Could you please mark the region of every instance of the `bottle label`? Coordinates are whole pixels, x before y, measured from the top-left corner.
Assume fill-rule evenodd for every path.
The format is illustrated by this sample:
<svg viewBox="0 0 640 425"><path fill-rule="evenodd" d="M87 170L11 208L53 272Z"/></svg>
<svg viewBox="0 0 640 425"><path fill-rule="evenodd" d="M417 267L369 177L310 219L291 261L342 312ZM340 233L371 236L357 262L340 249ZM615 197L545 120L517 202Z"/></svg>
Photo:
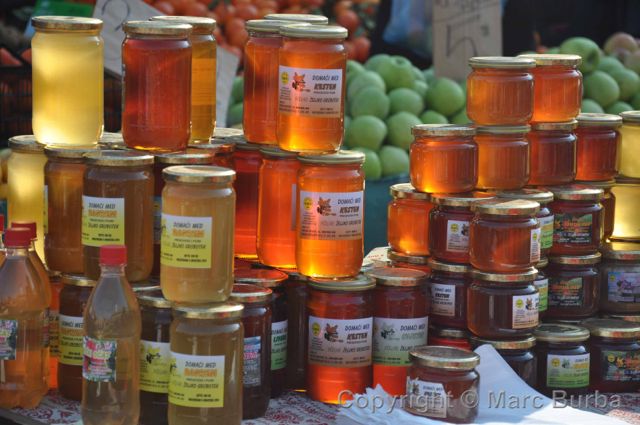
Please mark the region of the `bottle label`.
<svg viewBox="0 0 640 425"><path fill-rule="evenodd" d="M262 345L260 336L255 336L253 337L248 337L244 338L244 356L243 379L243 387L254 387L262 385L261 374L261 351Z"/></svg>
<svg viewBox="0 0 640 425"><path fill-rule="evenodd" d="M448 317L455 317L455 312L456 298L455 285L441 284L433 283L431 289L432 305L431 310L433 314Z"/></svg>
<svg viewBox="0 0 640 425"><path fill-rule="evenodd" d="M541 234L541 244L540 242L541 249L550 249L553 243L554 225L554 214L549 216L540 218L538 220L540 224Z"/></svg>
<svg viewBox="0 0 640 425"><path fill-rule="evenodd" d="M610 302L625 303L640 303L640 273L610 272L607 275L608 299Z"/></svg>
<svg viewBox="0 0 640 425"><path fill-rule="evenodd" d="M18 334L18 320L0 319L0 360L15 360Z"/></svg>
<svg viewBox="0 0 640 425"><path fill-rule="evenodd" d="M541 228L531 229L530 242L530 258L531 262L536 262L540 261L541 249Z"/></svg>
<svg viewBox="0 0 640 425"><path fill-rule="evenodd" d="M287 349L288 327L288 320L272 323L271 352L271 370L279 370L285 368L287 363Z"/></svg>
<svg viewBox="0 0 640 425"><path fill-rule="evenodd" d="M213 57L207 57L203 58L192 58L192 88L198 88L191 91L191 104L201 106L211 106L215 107L216 101L216 89L215 85L216 79L216 59ZM213 121L211 123L213 126Z"/></svg>
<svg viewBox="0 0 640 425"><path fill-rule="evenodd" d="M50 352L50 356L55 358L59 357L59 312L56 310L49 310L49 330Z"/></svg>
<svg viewBox="0 0 640 425"><path fill-rule="evenodd" d="M73 366L83 366L83 317L69 316L60 314L59 319L59 362L66 365Z"/></svg>
<svg viewBox="0 0 640 425"><path fill-rule="evenodd" d="M332 319L309 316L308 361L312 364L327 366L350 367L365 367L372 365L372 342L373 318L351 319Z"/></svg>
<svg viewBox="0 0 640 425"><path fill-rule="evenodd" d="M140 390L148 392L166 394L168 393L171 355L169 343L156 342L141 340L140 349L141 349L140 362Z"/></svg>
<svg viewBox="0 0 640 425"><path fill-rule="evenodd" d="M532 328L537 326L539 321L539 294L536 293L531 295L521 295L512 297L512 328L517 329Z"/></svg>
<svg viewBox="0 0 640 425"><path fill-rule="evenodd" d="M604 381L627 382L640 382L640 352L636 351L625 351L603 350L601 358L602 377Z"/></svg>
<svg viewBox="0 0 640 425"><path fill-rule="evenodd" d="M279 101L278 112L287 114L326 118L337 118L341 117L343 97L342 83L343 69L314 69L279 66Z"/></svg>
<svg viewBox="0 0 640 425"><path fill-rule="evenodd" d="M124 198L103 198L87 196L82 196L82 244L87 246L98 247L110 244L125 244L125 202Z"/></svg>
<svg viewBox="0 0 640 425"><path fill-rule="evenodd" d="M212 217L193 217L169 215L163 213L162 218L161 257L161 264L167 266L183 268L202 269L211 267L212 229Z"/></svg>
<svg viewBox="0 0 640 425"><path fill-rule="evenodd" d="M448 396L442 383L436 383L424 381L417 379L411 379L407 376L407 390L406 392L409 396L409 405L412 410L419 411L421 415L427 415L434 418L447 418Z"/></svg>
<svg viewBox="0 0 640 425"><path fill-rule="evenodd" d="M45 348L50 347L50 312L49 308L48 308L44 310L43 318L42 339L42 347Z"/></svg>
<svg viewBox="0 0 640 425"><path fill-rule="evenodd" d="M153 198L153 208L154 230L154 244L158 245L161 243L162 227L162 223L161 219L162 215L162 196L157 196Z"/></svg>
<svg viewBox="0 0 640 425"><path fill-rule="evenodd" d="M363 230L363 191L349 192L317 192L301 191L299 203L300 237L304 239L321 240L356 240L362 238Z"/></svg>
<svg viewBox="0 0 640 425"><path fill-rule="evenodd" d="M579 215L558 213L554 217L554 227L553 244L574 244L578 245L583 244L592 244L592 229L593 215L589 214Z"/></svg>
<svg viewBox="0 0 640 425"><path fill-rule="evenodd" d="M579 355L563 355L547 354L547 372L546 383L547 387L556 388L579 388L589 386L589 368L590 356L588 353Z"/></svg>
<svg viewBox="0 0 640 425"><path fill-rule="evenodd" d="M43 231L45 235L48 234L48 185L44 185L43 188Z"/></svg>
<svg viewBox="0 0 640 425"><path fill-rule="evenodd" d="M102 340L84 336L83 339L83 349L84 353L83 364L83 378L89 381L100 382L115 382L116 378L116 364L117 340Z"/></svg>
<svg viewBox="0 0 640 425"><path fill-rule="evenodd" d="M224 406L225 356L197 356L171 352L168 397L170 403L179 406L201 408L219 408Z"/></svg>
<svg viewBox="0 0 640 425"><path fill-rule="evenodd" d="M538 289L539 293L539 299L538 312L545 312L548 308L548 294L549 280L545 278L546 279L538 280L534 281L534 286Z"/></svg>
<svg viewBox="0 0 640 425"><path fill-rule="evenodd" d="M447 247L447 251L451 252L466 253L469 251L469 231L470 225L469 221L447 220L447 235L446 239Z"/></svg>
<svg viewBox="0 0 640 425"><path fill-rule="evenodd" d="M583 282L582 278L578 277L577 278L565 279L551 279L549 283L548 296L548 305L556 307L583 307Z"/></svg>
<svg viewBox="0 0 640 425"><path fill-rule="evenodd" d="M415 347L427 345L428 317L401 319L374 317L373 328L373 360L374 364L380 364L390 366L406 366L410 365L409 356L409 351Z"/></svg>

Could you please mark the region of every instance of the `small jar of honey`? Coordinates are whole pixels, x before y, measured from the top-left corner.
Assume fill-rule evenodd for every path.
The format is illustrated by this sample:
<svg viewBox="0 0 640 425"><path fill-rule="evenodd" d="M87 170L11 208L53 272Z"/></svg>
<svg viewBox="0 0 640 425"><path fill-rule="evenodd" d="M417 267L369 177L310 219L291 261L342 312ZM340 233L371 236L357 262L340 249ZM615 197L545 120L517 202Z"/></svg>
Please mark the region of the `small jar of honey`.
<svg viewBox="0 0 640 425"><path fill-rule="evenodd" d="M612 242L604 245L601 249L603 261L600 267L601 291L600 307L602 311L615 314L640 314L640 244L628 242Z"/></svg>
<svg viewBox="0 0 640 425"><path fill-rule="evenodd" d="M616 184L616 180L610 180L606 181L581 182L582 185L590 187L602 189L604 191L600 202L603 208L603 241L609 240L612 237L615 225L616 198L613 192L613 188Z"/></svg>
<svg viewBox="0 0 640 425"><path fill-rule="evenodd" d="M632 178L636 179L640 178L640 159L637 154L640 149L640 111L625 111L620 114L623 124L620 130L621 140L619 148L619 174L628 178Z"/></svg>
<svg viewBox="0 0 640 425"><path fill-rule="evenodd" d="M598 310L600 298L600 276L597 269L597 265L601 260L601 253L579 256L554 256L548 258L550 263L546 271L549 280L547 318L566 320L578 320L588 318L596 314Z"/></svg>
<svg viewBox="0 0 640 425"><path fill-rule="evenodd" d="M576 119L565 122L544 122L532 124L532 130L528 135L530 151L530 173L528 185L559 185L572 183L576 175L576 137L574 131L577 125Z"/></svg>
<svg viewBox="0 0 640 425"><path fill-rule="evenodd" d="M640 181L636 179L618 178L612 189L612 194L616 200L616 207L614 211L614 229L611 239L618 240L622 240L635 241L640 239L640 214L638 214L640 206Z"/></svg>
<svg viewBox="0 0 640 425"><path fill-rule="evenodd" d="M527 134L530 130L529 125L515 126L488 126L478 127L475 138L478 148L478 179L476 187L482 189L514 190L524 187L528 182L530 173L529 168L529 143L527 139Z"/></svg>
<svg viewBox="0 0 640 425"><path fill-rule="evenodd" d="M620 143L620 135L617 129L622 125L622 118L617 115L593 113L582 113L577 116L578 126L575 132L577 138L576 181L604 181L613 179L617 175L618 157L618 147Z"/></svg>
<svg viewBox="0 0 640 425"><path fill-rule="evenodd" d="M535 388L537 384L537 360L533 348L536 344L536 340L534 336L529 336L517 339L492 340L471 336L471 344L474 349L482 345L487 344L492 345L505 361L520 378L531 387Z"/></svg>
<svg viewBox="0 0 640 425"><path fill-rule="evenodd" d="M387 239L392 250L412 255L423 256L429 256L429 213L433 207L429 194L416 191L410 183L402 183L391 186L390 193L393 199L388 205Z"/></svg>
<svg viewBox="0 0 640 425"><path fill-rule="evenodd" d="M471 283L471 267L467 265L451 263L447 263L433 259L430 259L428 263L431 270L431 274L429 278L431 299L431 323L436 325L462 329L467 329L467 291Z"/></svg>

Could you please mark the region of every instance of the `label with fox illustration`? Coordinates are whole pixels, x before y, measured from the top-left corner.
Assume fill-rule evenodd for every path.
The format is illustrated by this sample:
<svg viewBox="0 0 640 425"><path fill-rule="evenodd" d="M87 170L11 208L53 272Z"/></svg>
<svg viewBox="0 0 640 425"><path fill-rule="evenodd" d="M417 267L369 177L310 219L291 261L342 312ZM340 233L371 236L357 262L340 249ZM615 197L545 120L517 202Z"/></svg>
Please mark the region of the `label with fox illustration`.
<svg viewBox="0 0 640 425"><path fill-rule="evenodd" d="M373 363L391 366L406 366L410 365L409 356L409 351L416 347L427 345L428 317L401 319L378 317L374 317L374 324L373 353Z"/></svg>
<svg viewBox="0 0 640 425"><path fill-rule="evenodd" d="M141 340L140 347L141 352L140 359L140 390L155 393L159 393L164 394L168 393L170 358L170 344L168 343Z"/></svg>
<svg viewBox="0 0 640 425"><path fill-rule="evenodd" d="M590 356L588 353L579 355L563 355L547 354L547 370L546 383L547 387L558 388L581 388L589 385Z"/></svg>
<svg viewBox="0 0 640 425"><path fill-rule="evenodd" d="M469 228L470 224L468 221L452 220L447 220L447 234L446 241L447 251L452 252L458 252L465 253L469 251Z"/></svg>
<svg viewBox="0 0 640 425"><path fill-rule="evenodd" d="M224 406L225 355L211 356L201 356L170 352L168 398L170 403L178 406L200 408L219 408Z"/></svg>
<svg viewBox="0 0 640 425"><path fill-rule="evenodd" d="M299 205L300 237L304 239L321 240L352 240L362 238L363 230L363 221L364 199L362 191L350 192L320 192L300 191Z"/></svg>
<svg viewBox="0 0 640 425"><path fill-rule="evenodd" d="M530 295L512 296L512 328L515 329L532 328L537 326L539 321L539 293Z"/></svg>
<svg viewBox="0 0 640 425"><path fill-rule="evenodd" d="M640 382L640 352L636 351L621 351L603 350L601 357L602 380L606 381L625 382Z"/></svg>
<svg viewBox="0 0 640 425"><path fill-rule="evenodd" d="M324 366L349 367L365 367L372 365L372 339L373 317L358 319L332 319L309 316L308 361L312 364Z"/></svg>
<svg viewBox="0 0 640 425"><path fill-rule="evenodd" d="M343 88L343 69L314 69L279 66L279 113L324 118L341 118Z"/></svg>

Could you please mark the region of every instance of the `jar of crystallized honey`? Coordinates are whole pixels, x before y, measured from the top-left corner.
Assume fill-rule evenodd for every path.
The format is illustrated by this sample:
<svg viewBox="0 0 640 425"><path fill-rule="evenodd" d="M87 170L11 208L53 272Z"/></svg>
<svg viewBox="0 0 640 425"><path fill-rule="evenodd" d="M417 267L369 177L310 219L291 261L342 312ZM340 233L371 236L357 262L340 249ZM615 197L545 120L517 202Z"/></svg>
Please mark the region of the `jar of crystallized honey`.
<svg viewBox="0 0 640 425"><path fill-rule="evenodd" d="M477 203L472 207L476 214L470 224L469 252L470 262L475 268L486 272L499 273L515 273L526 272L540 260L540 249L541 229L535 215L539 212L540 206L536 201L496 199Z"/></svg>
<svg viewBox="0 0 640 425"><path fill-rule="evenodd" d="M601 249L603 261L600 267L601 292L600 301L600 307L602 311L612 314L640 314L640 244L627 242L612 242L604 245Z"/></svg>
<svg viewBox="0 0 640 425"><path fill-rule="evenodd" d="M603 241L609 240L613 234L615 223L614 219L616 206L616 199L612 190L617 181L614 180L608 180L610 181L592 182L581 182L581 184L589 187L598 188L603 190L603 194L600 202L603 208Z"/></svg>
<svg viewBox="0 0 640 425"><path fill-rule="evenodd" d="M548 265L548 258L542 258L535 267L538 271L534 284L538 291L539 297L538 311L539 315L539 319L543 319L546 315L548 308L548 300L549 280L546 274L546 268Z"/></svg>
<svg viewBox="0 0 640 425"><path fill-rule="evenodd" d="M421 271L429 274L431 270L428 264L429 257L425 256L414 256L388 250L389 267L408 268Z"/></svg>
<svg viewBox="0 0 640 425"><path fill-rule="evenodd" d="M493 346L500 355L518 376L531 387L535 388L537 384L537 361L535 353L533 350L536 344L536 337L530 336L519 339L490 340L472 336L471 343L474 348L487 344Z"/></svg>
<svg viewBox="0 0 640 425"><path fill-rule="evenodd" d="M431 273L429 278L431 302L431 323L436 325L462 329L467 329L467 293L468 289L471 284L471 267L467 265L451 263L447 263L433 259L430 259L428 263L431 269Z"/></svg>
<svg viewBox="0 0 640 425"><path fill-rule="evenodd" d="M387 235L390 247L393 251L419 256L429 256L428 240L429 232L429 213L433 207L429 194L416 191L411 184L403 183L391 186L390 193L393 199L388 205L388 218Z"/></svg>
<svg viewBox="0 0 640 425"><path fill-rule="evenodd" d="M617 115L593 113L582 113L577 116L578 126L575 131L577 138L576 160L577 170L575 180L580 181L604 181L613 179L617 175L618 157L618 147L620 143L620 136L618 129L622 123L622 118Z"/></svg>
<svg viewBox="0 0 640 425"><path fill-rule="evenodd" d="M470 331L482 338L513 338L524 337L530 334L539 324L538 308L539 304L539 295L538 291L533 283L537 274L537 269L533 269L522 273L487 273L477 270L473 271L473 284L468 288L467 301L467 325Z"/></svg>
<svg viewBox="0 0 640 425"><path fill-rule="evenodd" d="M640 178L640 160L637 153L640 148L640 111L625 111L620 114L623 124L619 131L621 136L619 158L619 174L628 178Z"/></svg>
<svg viewBox="0 0 640 425"><path fill-rule="evenodd" d="M627 240L634 241L640 239L640 215L638 211L640 207L640 182L636 179L628 179L618 178L612 189L612 194L616 200L616 206L614 216L614 229L611 239L616 240Z"/></svg>
<svg viewBox="0 0 640 425"><path fill-rule="evenodd" d="M470 339L469 341L470 335L467 330L437 326L438 325L429 325L428 346L438 345L454 347L471 350Z"/></svg>
<svg viewBox="0 0 640 425"><path fill-rule="evenodd" d="M527 125L521 126L489 126L477 127L475 141L478 147L478 180L475 188L507 190L519 189L525 186L529 179L529 143L526 137L531 128Z"/></svg>
<svg viewBox="0 0 640 425"><path fill-rule="evenodd" d="M547 316L552 319L573 320L579 320L593 316L598 311L600 296L600 278L597 267L601 259L600 253L580 256L554 256L548 258L550 263L545 273L549 278L548 301L548 309Z"/></svg>
<svg viewBox="0 0 640 425"><path fill-rule="evenodd" d="M412 184L419 192L438 193L458 193L473 190L477 181L478 153L477 146L473 139L476 130L470 126L434 124L422 124L411 127L414 140L410 149L410 175Z"/></svg>
<svg viewBox="0 0 640 425"><path fill-rule="evenodd" d="M577 125L577 121L573 119L566 122L542 122L532 124L532 130L528 135L530 151L530 173L527 185L553 185L568 184L574 181L576 173L576 137L574 131Z"/></svg>
<svg viewBox="0 0 640 425"><path fill-rule="evenodd" d="M467 79L467 114L471 121L480 126L495 125L525 125L531 120L533 113L534 81L531 71L535 66L535 61L527 58L499 57L473 57L468 60L472 70Z"/></svg>

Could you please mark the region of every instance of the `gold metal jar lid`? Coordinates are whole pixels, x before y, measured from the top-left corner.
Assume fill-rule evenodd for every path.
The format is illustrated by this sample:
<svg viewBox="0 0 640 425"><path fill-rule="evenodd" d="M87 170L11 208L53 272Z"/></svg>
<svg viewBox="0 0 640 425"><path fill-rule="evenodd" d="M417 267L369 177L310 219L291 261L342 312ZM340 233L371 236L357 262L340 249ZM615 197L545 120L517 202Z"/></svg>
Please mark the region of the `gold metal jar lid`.
<svg viewBox="0 0 640 425"><path fill-rule="evenodd" d="M495 349L500 350L522 350L529 349L535 346L536 342L536 338L532 336L523 339L509 340L493 340L485 339L475 336L471 336L470 338L472 345L477 346L487 344L492 345Z"/></svg>
<svg viewBox="0 0 640 425"><path fill-rule="evenodd" d="M463 264L451 263L437 260L433 258L429 258L428 263L429 267L433 270L448 272L457 273L461 273L466 274L471 272L472 270L471 266L467 264Z"/></svg>
<svg viewBox="0 0 640 425"><path fill-rule="evenodd" d="M155 162L161 164L186 165L190 165L194 164L203 165L211 164L215 155L214 152L203 150L199 150L187 149L186 151L182 152L159 154L155 154Z"/></svg>
<svg viewBox="0 0 640 425"><path fill-rule="evenodd" d="M592 126L614 128L618 128L622 123L622 118L618 115L598 113L581 113L577 116L578 126L581 127Z"/></svg>
<svg viewBox="0 0 640 425"><path fill-rule="evenodd" d="M196 149L200 150L207 151L215 156L216 154L220 153L224 153L226 154L235 152L235 143L221 142L213 142L215 143L201 144L189 146L190 149Z"/></svg>
<svg viewBox="0 0 640 425"><path fill-rule="evenodd" d="M640 324L618 319L596 318L590 318L582 321L580 324L590 331L591 336L615 339L640 339Z"/></svg>
<svg viewBox="0 0 640 425"><path fill-rule="evenodd" d="M132 167L148 165L152 165L154 162L154 156L147 154L145 154L130 150L101 150L85 154L87 164L101 166L124 167Z"/></svg>
<svg viewBox="0 0 640 425"><path fill-rule="evenodd" d="M348 30L343 27L335 25L308 25L308 23L297 23L290 25L284 26L280 28L280 34L285 37L309 39L346 39L348 35Z"/></svg>
<svg viewBox="0 0 640 425"><path fill-rule="evenodd" d="M244 309L242 304L231 302L224 302L226 303L197 305L174 305L173 310L174 315L194 319L215 319L240 318Z"/></svg>
<svg viewBox="0 0 640 425"><path fill-rule="evenodd" d="M589 330L581 326L557 323L542 323L533 333L537 341L556 343L569 342L581 342L585 341L589 338L590 334Z"/></svg>
<svg viewBox="0 0 640 425"><path fill-rule="evenodd" d="M275 288L281 285L287 280L288 276L287 274L281 271L273 269L239 269L234 271L234 277L235 283L241 283L254 284L266 288Z"/></svg>
<svg viewBox="0 0 640 425"><path fill-rule="evenodd" d="M242 283L234 283L231 295L229 299L231 301L244 304L260 303L265 302L270 300L272 295L272 290L268 288L262 287L254 284Z"/></svg>
<svg viewBox="0 0 640 425"><path fill-rule="evenodd" d="M622 119L622 122L626 124L640 124L640 113L639 109L634 111L626 111L622 112L619 114Z"/></svg>
<svg viewBox="0 0 640 425"><path fill-rule="evenodd" d="M366 272L366 276L373 278L378 285L398 287L415 287L427 283L427 274L421 271L409 268L389 267L374 267L374 268Z"/></svg>
<svg viewBox="0 0 640 425"><path fill-rule="evenodd" d="M613 180L601 181L581 181L580 184L592 187L604 189L610 189L616 184L616 180L612 179Z"/></svg>
<svg viewBox="0 0 640 425"><path fill-rule="evenodd" d="M411 132L414 137L423 137L430 136L437 137L460 136L474 136L476 133L476 129L469 125L443 124L419 124L411 127Z"/></svg>
<svg viewBox="0 0 640 425"><path fill-rule="evenodd" d="M496 125L494 126L480 126L476 128L476 133L479 135L499 135L520 134L524 134L529 133L531 129L531 125Z"/></svg>
<svg viewBox="0 0 640 425"><path fill-rule="evenodd" d="M159 21L148 21L135 20L124 22L123 29L126 34L145 35L176 36L174 37L188 37L192 32L192 26L187 24L174 23Z"/></svg>
<svg viewBox="0 0 640 425"><path fill-rule="evenodd" d="M184 24L191 25L193 34L212 34L216 27L216 21L213 19L205 17L187 16L168 16L163 15L150 18L151 21L159 21L174 24Z"/></svg>
<svg viewBox="0 0 640 425"><path fill-rule="evenodd" d="M103 132L102 136L98 141L98 147L105 149L127 149L125 142L121 133L109 132Z"/></svg>
<svg viewBox="0 0 640 425"><path fill-rule="evenodd" d="M506 191L497 191L495 195L499 198L508 199L519 199L531 201L534 201L542 205L546 204L553 201L554 197L552 192L540 190L524 188L525 189Z"/></svg>
<svg viewBox="0 0 640 425"><path fill-rule="evenodd" d="M83 275L77 274L69 274L63 273L61 276L61 281L63 284L76 286L87 287L93 287L97 285L97 281L90 279Z"/></svg>
<svg viewBox="0 0 640 425"><path fill-rule="evenodd" d="M338 291L353 292L369 290L375 288L376 283L374 279L368 276L361 274L351 278L330 279L328 278L309 278L308 282L310 286L316 289L330 291Z"/></svg>
<svg viewBox="0 0 640 425"><path fill-rule="evenodd" d="M260 152L265 156L282 158L286 158L290 159L297 158L297 153L283 150L276 146L265 146L260 148Z"/></svg>
<svg viewBox="0 0 640 425"><path fill-rule="evenodd" d="M510 69L526 69L535 67L536 63L533 59L520 57L487 56L483 57L471 57L468 61L469 66L473 68L487 68Z"/></svg>
<svg viewBox="0 0 640 425"><path fill-rule="evenodd" d="M286 274L287 274L288 278L289 279L300 282L306 282L308 279L308 277L302 274L296 269L295 269L278 268L277 270L281 271Z"/></svg>
<svg viewBox="0 0 640 425"><path fill-rule="evenodd" d="M398 184L395 184L390 187L390 195L397 199L412 199L428 201L430 200L430 195L427 193L417 191L410 183L402 183Z"/></svg>
<svg viewBox="0 0 640 425"><path fill-rule="evenodd" d="M287 25L291 25L295 23L295 22L288 20L265 19L257 19L246 21L245 26L246 30L248 31L271 34L279 34L282 27ZM302 22L297 24L303 24Z"/></svg>
<svg viewBox="0 0 640 425"><path fill-rule="evenodd" d="M213 135L214 142L227 139L233 137L244 136L243 130L235 128L215 127Z"/></svg>
<svg viewBox="0 0 640 425"><path fill-rule="evenodd" d="M241 151L259 151L264 145L249 142L244 139L244 136L233 136L226 139L225 138L225 142L233 142L235 145L235 149Z"/></svg>
<svg viewBox="0 0 640 425"><path fill-rule="evenodd" d="M536 265L535 267L539 270L548 266L549 261L547 257L542 257Z"/></svg>
<svg viewBox="0 0 640 425"><path fill-rule="evenodd" d="M327 17L322 15L306 14L300 14L278 13L272 13L264 16L264 20L280 20L284 21L300 23L306 23L316 25L327 25L329 21Z"/></svg>
<svg viewBox="0 0 640 425"><path fill-rule="evenodd" d="M301 154L297 157L302 163L321 164L360 164L364 163L365 157L364 153L358 151L344 150L337 151L339 152L324 155L308 154Z"/></svg>
<svg viewBox="0 0 640 425"><path fill-rule="evenodd" d="M539 212L540 204L534 201L517 199L512 200L498 199L494 199L476 203L471 206L471 210L481 214L507 216L530 216Z"/></svg>
<svg viewBox="0 0 640 425"><path fill-rule="evenodd" d="M147 291L141 291L136 293L137 300L140 305L153 307L161 309L169 309L173 307L172 303L168 300L163 297L162 291L158 289L159 290Z"/></svg>
<svg viewBox="0 0 640 425"><path fill-rule="evenodd" d="M636 323L640 323L640 315L633 315L613 314L608 314L605 316L614 319L624 320L624 321Z"/></svg>
<svg viewBox="0 0 640 425"><path fill-rule="evenodd" d="M576 256L553 256L549 257L549 262L554 264L573 265L591 265L600 263L602 255L599 252L598 253Z"/></svg>
<svg viewBox="0 0 640 425"><path fill-rule="evenodd" d="M456 194L435 193L430 195L431 201L433 204L445 206L470 208L474 204L484 200L494 199L495 195L491 193L475 191L476 192L471 192Z"/></svg>
<svg viewBox="0 0 640 425"><path fill-rule="evenodd" d="M8 138L8 147L12 149L12 151L31 153L43 152L44 148L43 144L38 143L33 135L19 135Z"/></svg>
<svg viewBox="0 0 640 425"><path fill-rule="evenodd" d="M461 371L468 370L473 370L480 362L480 356L472 351L460 348L444 346L422 346L414 349L409 352L409 358L414 365L447 370L457 370Z"/></svg>
<svg viewBox="0 0 640 425"><path fill-rule="evenodd" d="M576 185L557 186L553 186L546 188L553 193L556 200L565 200L588 201L598 201L603 198L604 192L602 189L581 184L574 184Z"/></svg>
<svg viewBox="0 0 640 425"><path fill-rule="evenodd" d="M47 145L44 149L45 155L49 158L74 159L83 160L86 154L91 152L98 151L98 147L94 145L86 146L53 145Z"/></svg>
<svg viewBox="0 0 640 425"><path fill-rule="evenodd" d="M164 169L162 173L164 180L168 181L184 183L225 183L234 182L236 175L235 171L227 168L214 166L188 165L186 166L171 166Z"/></svg>
<svg viewBox="0 0 640 425"><path fill-rule="evenodd" d="M37 16L31 18L32 26L36 29L54 30L75 31L87 31L100 30L103 26L103 21L99 19L83 17L67 16Z"/></svg>
<svg viewBox="0 0 640 425"><path fill-rule="evenodd" d="M530 128L534 131L572 131L578 126L578 121L574 119L574 120L563 122L548 122L532 123Z"/></svg>
<svg viewBox="0 0 640 425"><path fill-rule="evenodd" d="M472 270L472 276L476 279L484 281L493 282L509 283L524 282L533 282L538 274L537 269L532 267L525 272L519 273L494 273L484 272L476 269Z"/></svg>
<svg viewBox="0 0 640 425"><path fill-rule="evenodd" d="M468 331L462 329L452 328L446 328L438 326L433 325L429 325L429 335L432 335L443 338L468 339L470 335Z"/></svg>
<svg viewBox="0 0 640 425"><path fill-rule="evenodd" d="M429 256L420 256L405 254L400 252L389 250L387 254L388 259L393 262L398 262L416 265L427 265L429 260Z"/></svg>
<svg viewBox="0 0 640 425"><path fill-rule="evenodd" d="M608 259L626 261L640 261L640 243L624 242L614 242L605 243L600 249L603 258Z"/></svg>
<svg viewBox="0 0 640 425"><path fill-rule="evenodd" d="M542 66L578 66L582 62L582 58L578 55L566 54L522 54L517 57L522 58L533 59L537 67Z"/></svg>

